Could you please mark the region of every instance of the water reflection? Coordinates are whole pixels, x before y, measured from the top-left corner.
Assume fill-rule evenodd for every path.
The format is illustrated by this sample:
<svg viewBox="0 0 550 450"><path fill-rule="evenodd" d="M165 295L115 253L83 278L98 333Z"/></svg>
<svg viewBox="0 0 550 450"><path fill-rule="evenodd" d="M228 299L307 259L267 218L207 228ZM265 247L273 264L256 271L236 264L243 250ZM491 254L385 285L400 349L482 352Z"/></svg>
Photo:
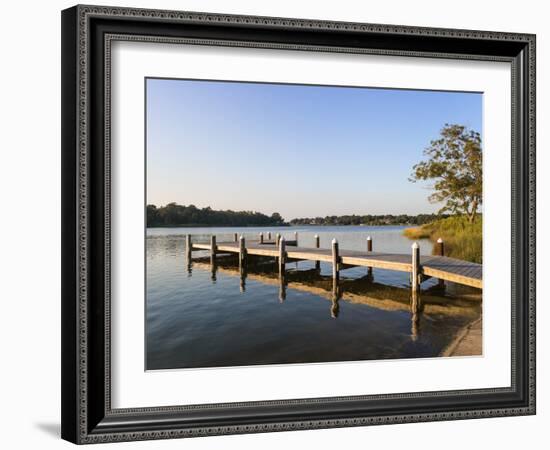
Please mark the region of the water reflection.
<svg viewBox="0 0 550 450"><path fill-rule="evenodd" d="M363 277L352 279L342 279L338 277L322 275L316 263L312 269L300 270L297 261L292 270L280 270L286 264L279 264L276 258L269 259L265 258L248 257L245 261L241 261L238 255L228 255L222 258L211 256L195 258L194 264L199 268L209 268L212 282L216 282L218 270L229 275L238 275L241 294L246 291L246 284L249 271L254 280L269 285L276 282L278 286L278 299L281 304L286 300L289 283L293 289L312 293L323 296L331 302L329 311L330 317L334 319L338 318L340 311L340 302L344 296L346 286L355 302L361 301L368 304L387 307L392 300L386 299L376 300L376 295L382 290L389 290L400 293L394 300L400 308L409 310L411 319L411 340L416 341L419 335L419 326L421 315L424 310L420 291L408 289L408 306L396 298L403 295L404 289L375 283L373 271L371 267ZM431 288L431 292L437 292L437 286ZM192 267L193 261L187 266ZM193 272L189 271L189 277Z"/></svg>
<svg viewBox="0 0 550 450"><path fill-rule="evenodd" d="M147 264L146 327L147 369L158 369L317 362L429 357L438 356L460 330L478 317L481 309L479 299L472 301L441 294L434 279L423 282L421 292L413 297L408 274L360 267L342 269L339 279L333 280L331 263L285 261L285 271L279 276L278 261L274 258L248 256L244 265L237 255L218 254L212 259L209 251L193 253L194 260L186 259L185 236L158 236L147 239ZM455 286L451 283L446 292L454 291ZM300 241L306 241L307 235L300 235Z"/></svg>
<svg viewBox="0 0 550 450"><path fill-rule="evenodd" d="M333 282L331 302L331 307L330 312L332 318L337 318L339 314L339 302L342 297L342 291L339 280L339 277L333 277Z"/></svg>
<svg viewBox="0 0 550 450"><path fill-rule="evenodd" d="M217 277L217 271L218 267L217 262L215 255L212 255L211 258L211 279L214 285L216 283Z"/></svg>
<svg viewBox="0 0 550 450"><path fill-rule="evenodd" d="M240 280L240 285L239 283L240 288L240 292L244 293L246 290L246 283L247 273L246 266L242 264L239 270Z"/></svg>
<svg viewBox="0 0 550 450"><path fill-rule="evenodd" d="M190 259L188 259L188 261L186 265L187 269L188 278L190 278L192 275L193 270L192 265L192 260Z"/></svg>
<svg viewBox="0 0 550 450"><path fill-rule="evenodd" d="M280 273L279 276L279 294L278 299L279 297L279 302L282 303L286 300L286 293L287 281L285 276L284 273Z"/></svg>

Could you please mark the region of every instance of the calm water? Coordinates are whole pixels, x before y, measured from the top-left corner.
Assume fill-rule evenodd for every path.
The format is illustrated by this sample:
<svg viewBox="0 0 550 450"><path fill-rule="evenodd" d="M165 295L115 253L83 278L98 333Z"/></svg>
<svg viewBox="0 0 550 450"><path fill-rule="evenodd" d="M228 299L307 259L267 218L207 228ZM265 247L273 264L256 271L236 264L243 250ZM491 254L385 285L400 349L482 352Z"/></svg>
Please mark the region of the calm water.
<svg viewBox="0 0 550 450"><path fill-rule="evenodd" d="M401 235L403 227L392 226L374 227L305 227L276 228L155 228L147 230L147 273L146 330L147 369L188 368L263 364L301 363L438 356L461 328L479 316L481 310L480 291L448 286L446 295L434 290L437 281L429 280L422 284L421 309L416 315L411 313L408 274L374 268L371 278L364 267L343 270L337 287L332 284L330 265L322 264L318 273L313 262L288 263L288 276L281 282L271 261L265 258L250 259L245 276L240 275L235 257L217 257L218 265L213 269L209 262L208 252L193 252L194 262L189 266L186 261L185 234L190 233L196 242L209 240L210 234L216 234L218 241L231 240L234 232L256 239L259 232L279 232L291 239L295 230L299 233L299 246L313 246L315 233L320 236L321 247L329 247L332 239L337 238L342 249L366 249L366 237L372 236L374 251L408 253L412 242ZM431 254L432 245L428 240L419 241L422 254Z"/></svg>

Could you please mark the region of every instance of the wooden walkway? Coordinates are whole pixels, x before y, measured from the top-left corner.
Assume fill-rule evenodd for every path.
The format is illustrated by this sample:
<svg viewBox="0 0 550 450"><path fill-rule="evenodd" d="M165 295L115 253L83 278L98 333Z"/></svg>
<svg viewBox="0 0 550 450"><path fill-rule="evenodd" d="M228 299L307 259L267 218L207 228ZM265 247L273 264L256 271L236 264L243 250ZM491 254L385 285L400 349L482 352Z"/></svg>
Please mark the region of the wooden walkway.
<svg viewBox="0 0 550 450"><path fill-rule="evenodd" d="M279 260L279 270L284 272L284 264L290 260L302 260L331 263L333 267L333 276L337 277L340 270L350 267L360 266L405 272L411 273L411 280L416 273L416 283L412 283L413 290L417 289L422 281L431 278L435 278L477 288L482 289L482 265L443 256L420 256L418 246L413 245L411 254L397 254L380 252L351 250L339 250L335 239L331 249L302 247L298 246L297 237L292 241L277 239L278 243L273 241L246 241L242 238L237 242L224 242L216 243L215 236L210 243L191 243L190 235L187 242L189 259L193 250L209 250L213 258L218 253L232 253L240 255L239 262L243 262L247 255L254 255L275 258Z"/></svg>

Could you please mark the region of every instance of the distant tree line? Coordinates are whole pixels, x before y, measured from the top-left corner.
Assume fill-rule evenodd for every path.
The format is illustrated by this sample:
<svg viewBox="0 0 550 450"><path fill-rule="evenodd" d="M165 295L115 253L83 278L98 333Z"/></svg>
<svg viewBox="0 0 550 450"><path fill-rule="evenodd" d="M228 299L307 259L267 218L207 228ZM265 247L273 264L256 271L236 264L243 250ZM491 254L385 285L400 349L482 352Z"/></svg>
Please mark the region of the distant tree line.
<svg viewBox="0 0 550 450"><path fill-rule="evenodd" d="M194 205L185 206L174 203L170 203L164 206L158 207L154 205L147 205L147 227L176 226L192 226L196 225L217 226L261 226L265 225L274 226L286 225L283 219L279 213L275 212L270 216L258 212L252 211L213 210L209 207L202 208L198 208Z"/></svg>
<svg viewBox="0 0 550 450"><path fill-rule="evenodd" d="M290 221L291 225L368 225L372 226L383 225L421 225L449 216L445 214L430 214L408 215L404 214L398 215L385 214L387 215L354 215L332 216L308 218L297 218Z"/></svg>

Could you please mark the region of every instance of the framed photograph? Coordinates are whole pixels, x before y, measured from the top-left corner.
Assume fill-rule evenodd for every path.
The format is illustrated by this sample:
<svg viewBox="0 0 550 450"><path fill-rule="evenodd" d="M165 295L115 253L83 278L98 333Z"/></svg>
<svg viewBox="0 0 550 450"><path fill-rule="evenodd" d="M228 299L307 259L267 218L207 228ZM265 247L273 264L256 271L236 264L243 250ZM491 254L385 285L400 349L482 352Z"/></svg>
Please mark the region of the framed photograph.
<svg viewBox="0 0 550 450"><path fill-rule="evenodd" d="M523 34L90 6L78 6L62 11L62 437L76 444L535 414L535 35Z"/></svg>

